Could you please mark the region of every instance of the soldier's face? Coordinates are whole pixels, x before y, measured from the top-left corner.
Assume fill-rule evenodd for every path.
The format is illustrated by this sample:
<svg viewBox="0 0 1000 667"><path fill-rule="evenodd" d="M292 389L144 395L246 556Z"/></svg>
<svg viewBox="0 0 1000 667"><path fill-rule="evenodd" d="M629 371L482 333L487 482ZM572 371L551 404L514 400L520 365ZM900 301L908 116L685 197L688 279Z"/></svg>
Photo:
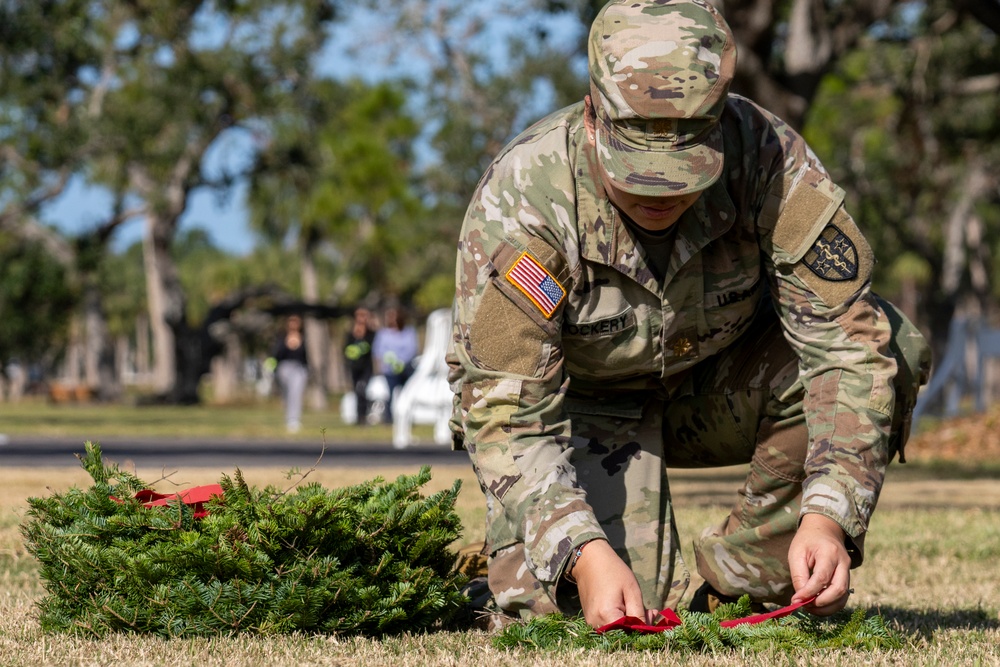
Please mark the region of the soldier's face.
<svg viewBox="0 0 1000 667"><path fill-rule="evenodd" d="M652 231L660 231L668 229L676 223L682 215L700 196L700 192L659 197L643 196L629 193L618 188L611 182L604 170L600 169L605 192L612 203L625 215L642 228Z"/></svg>
<svg viewBox="0 0 1000 667"><path fill-rule="evenodd" d="M624 214L642 228L652 231L660 231L668 229L676 223L684 212L697 200L701 192L697 192L681 195L670 195L659 197L644 196L632 194L620 189L613 184L605 171L601 168L601 178L606 193L611 202ZM588 94L585 98L586 111L583 117L590 145L596 145L594 126L594 116L591 98Z"/></svg>

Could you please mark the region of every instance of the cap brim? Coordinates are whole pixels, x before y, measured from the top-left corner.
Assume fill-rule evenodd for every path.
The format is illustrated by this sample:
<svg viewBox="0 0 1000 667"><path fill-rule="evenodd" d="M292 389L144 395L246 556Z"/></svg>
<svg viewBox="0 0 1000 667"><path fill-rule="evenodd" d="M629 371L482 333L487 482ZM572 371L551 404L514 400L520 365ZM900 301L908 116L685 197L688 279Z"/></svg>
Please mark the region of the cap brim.
<svg viewBox="0 0 1000 667"><path fill-rule="evenodd" d="M599 163L617 188L629 193L644 196L675 196L703 190L715 182L722 173L724 160L722 129L717 121L704 133L702 142L679 145L668 141L648 142L642 146L638 145L599 112L596 127L596 144Z"/></svg>

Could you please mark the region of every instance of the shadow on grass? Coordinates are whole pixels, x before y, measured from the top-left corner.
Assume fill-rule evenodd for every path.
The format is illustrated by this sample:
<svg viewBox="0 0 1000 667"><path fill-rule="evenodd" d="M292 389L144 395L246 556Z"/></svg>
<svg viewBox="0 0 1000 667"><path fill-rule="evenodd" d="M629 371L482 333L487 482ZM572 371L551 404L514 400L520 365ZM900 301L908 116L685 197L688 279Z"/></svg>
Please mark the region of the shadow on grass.
<svg viewBox="0 0 1000 667"><path fill-rule="evenodd" d="M879 613L891 627L895 627L909 635L917 635L926 639L931 639L935 633L944 630L986 631L1000 629L1000 620L995 613L982 608L976 609L941 610L917 610L894 607L878 607L870 609L870 613Z"/></svg>

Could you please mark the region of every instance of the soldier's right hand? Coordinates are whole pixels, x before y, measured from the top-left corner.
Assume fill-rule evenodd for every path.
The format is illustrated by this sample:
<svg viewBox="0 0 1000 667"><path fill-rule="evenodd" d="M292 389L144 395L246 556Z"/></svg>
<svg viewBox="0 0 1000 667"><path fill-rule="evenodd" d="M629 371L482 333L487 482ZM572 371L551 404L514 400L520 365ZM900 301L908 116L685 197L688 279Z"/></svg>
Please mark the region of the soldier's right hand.
<svg viewBox="0 0 1000 667"><path fill-rule="evenodd" d="M630 569L605 540L593 540L574 565L572 572L577 584L585 619L589 625L595 628L608 624L624 616L632 616L651 622L654 612L646 612L638 582Z"/></svg>

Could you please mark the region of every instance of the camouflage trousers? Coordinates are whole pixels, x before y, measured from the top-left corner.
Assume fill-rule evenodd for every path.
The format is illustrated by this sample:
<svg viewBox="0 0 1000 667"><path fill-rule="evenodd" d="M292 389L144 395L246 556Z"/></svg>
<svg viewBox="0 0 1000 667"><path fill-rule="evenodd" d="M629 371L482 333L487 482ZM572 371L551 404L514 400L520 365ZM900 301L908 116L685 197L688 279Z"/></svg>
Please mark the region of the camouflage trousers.
<svg viewBox="0 0 1000 667"><path fill-rule="evenodd" d="M694 545L697 572L723 594L737 596L747 593L754 601L787 604L793 593L786 555L798 524L808 437L796 356L784 338L774 312L765 308L738 343L689 370L669 401L654 400L634 407L608 401L567 401L573 428L571 459L581 485L611 545L634 572L647 609L677 608L691 578L681 556L666 468L704 468L749 463L749 472L729 515L720 524L707 528ZM559 611L573 615L581 610L574 586L564 582L548 589L535 580L525 564L523 544L513 544L490 555L488 583L499 607L507 613L529 616ZM898 364L890 457L903 450L919 386L926 381L930 363L929 350L917 329L891 304L881 301L894 329L890 347ZM863 560L863 535L848 546L854 568Z"/></svg>

